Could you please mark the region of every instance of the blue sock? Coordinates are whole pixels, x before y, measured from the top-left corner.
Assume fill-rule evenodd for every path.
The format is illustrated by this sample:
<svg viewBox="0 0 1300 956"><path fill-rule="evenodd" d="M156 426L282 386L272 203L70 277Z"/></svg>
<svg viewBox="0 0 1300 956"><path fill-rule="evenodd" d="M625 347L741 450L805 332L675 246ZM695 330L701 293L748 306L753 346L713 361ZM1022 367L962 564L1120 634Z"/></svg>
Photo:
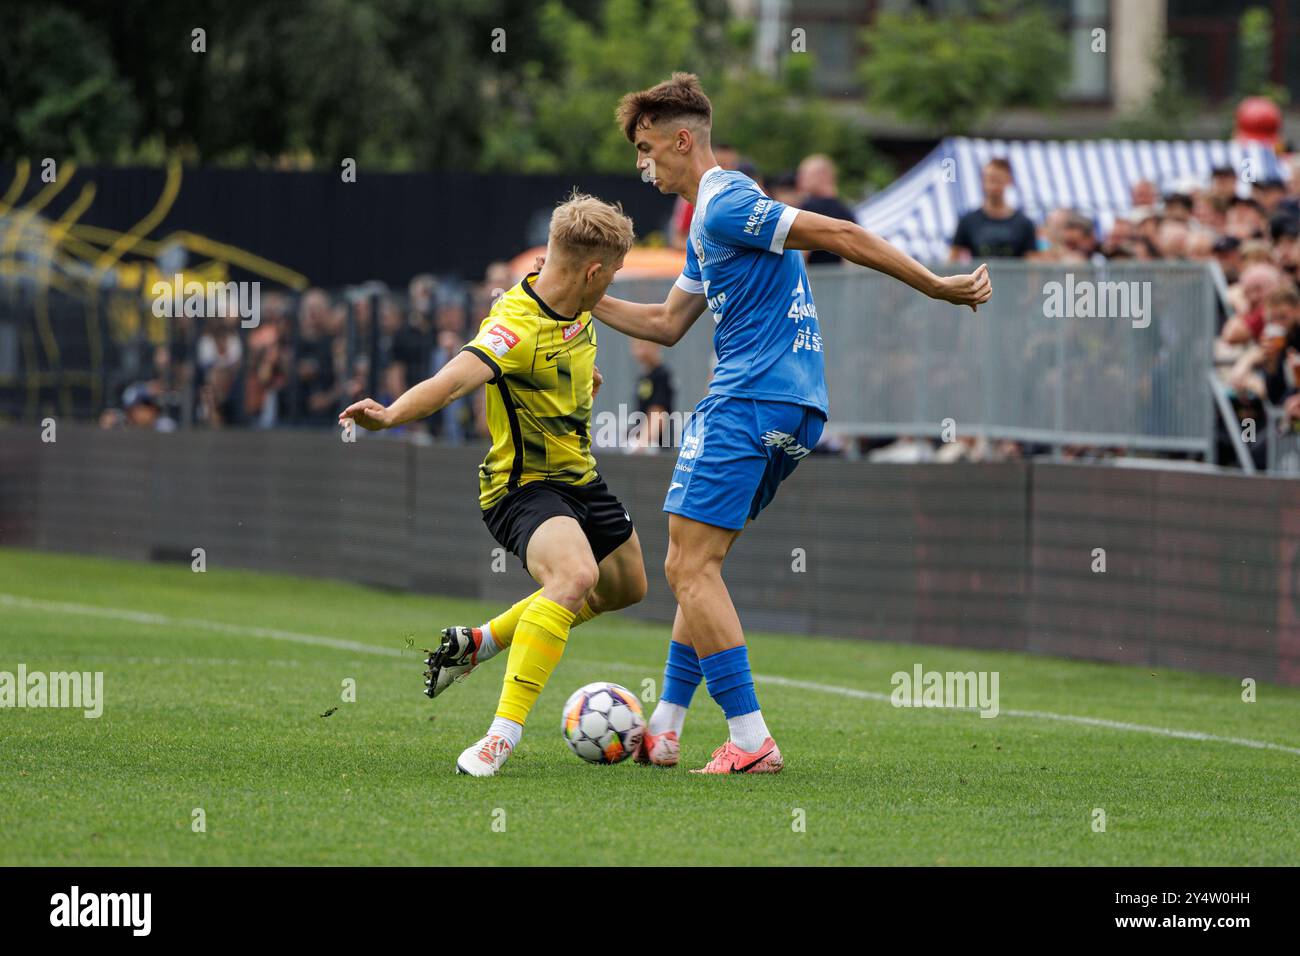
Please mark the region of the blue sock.
<svg viewBox="0 0 1300 956"><path fill-rule="evenodd" d="M748 658L747 646L741 645L699 659L699 664L705 676L709 694L722 708L725 716L729 719L759 710Z"/></svg>
<svg viewBox="0 0 1300 956"><path fill-rule="evenodd" d="M661 700L684 707L689 707L694 693L704 676L694 649L688 645L671 641L665 667L663 689Z"/></svg>

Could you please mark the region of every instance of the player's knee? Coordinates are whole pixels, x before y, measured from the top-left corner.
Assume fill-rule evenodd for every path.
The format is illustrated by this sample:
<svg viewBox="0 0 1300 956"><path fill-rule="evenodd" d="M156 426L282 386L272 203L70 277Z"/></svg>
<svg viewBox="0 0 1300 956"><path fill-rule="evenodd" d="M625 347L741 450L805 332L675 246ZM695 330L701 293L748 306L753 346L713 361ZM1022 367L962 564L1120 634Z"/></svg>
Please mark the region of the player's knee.
<svg viewBox="0 0 1300 956"><path fill-rule="evenodd" d="M675 595L682 588L686 586L698 570L699 561L684 548L670 547L664 565L665 575Z"/></svg>
<svg viewBox="0 0 1300 956"><path fill-rule="evenodd" d="M558 569L552 580L547 582L548 589L553 588L563 599L559 603L572 604L580 607L594 589L599 579L599 569L593 560L575 559L567 562Z"/></svg>
<svg viewBox="0 0 1300 956"><path fill-rule="evenodd" d="M710 581L721 574L721 557L682 547L670 545L664 568L666 577L675 596L680 599L683 593L690 594L696 587L707 587Z"/></svg>
<svg viewBox="0 0 1300 956"><path fill-rule="evenodd" d="M594 559L578 556L566 555L529 568L534 576L542 585L546 597L572 610L578 610L591 593L599 578L599 571Z"/></svg>

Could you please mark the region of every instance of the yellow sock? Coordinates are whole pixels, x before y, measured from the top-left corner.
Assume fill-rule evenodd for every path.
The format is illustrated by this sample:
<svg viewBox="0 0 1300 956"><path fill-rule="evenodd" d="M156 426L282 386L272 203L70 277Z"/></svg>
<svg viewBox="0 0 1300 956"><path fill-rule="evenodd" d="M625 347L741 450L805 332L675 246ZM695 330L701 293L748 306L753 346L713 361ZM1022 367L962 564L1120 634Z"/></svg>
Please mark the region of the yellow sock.
<svg viewBox="0 0 1300 956"><path fill-rule="evenodd" d="M489 622L494 643L500 648L505 648L512 644L521 616L531 603L543 593L540 589L517 602L507 610ZM597 616L599 612L593 611L585 601L572 626L585 623Z"/></svg>
<svg viewBox="0 0 1300 956"><path fill-rule="evenodd" d="M496 715L522 725L562 655L570 629L576 617L573 612L539 594L520 617L509 655L502 693Z"/></svg>
<svg viewBox="0 0 1300 956"><path fill-rule="evenodd" d="M521 617L530 604L543 593L540 589L517 602L499 616L492 619L489 623L494 643L501 649L510 646L513 640L515 632Z"/></svg>

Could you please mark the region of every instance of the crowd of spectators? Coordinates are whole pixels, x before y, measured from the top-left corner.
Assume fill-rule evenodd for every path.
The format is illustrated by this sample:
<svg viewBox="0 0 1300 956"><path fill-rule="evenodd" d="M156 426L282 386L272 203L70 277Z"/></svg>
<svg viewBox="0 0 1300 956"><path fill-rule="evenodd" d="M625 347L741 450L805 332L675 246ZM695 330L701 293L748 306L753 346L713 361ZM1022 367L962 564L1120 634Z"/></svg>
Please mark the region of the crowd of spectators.
<svg viewBox="0 0 1300 956"><path fill-rule="evenodd" d="M1246 181L1232 166L1215 167L1206 179L1184 178L1161 192L1156 183L1145 180L1133 184L1130 208L1105 229L1077 210L1053 209L1039 226L1007 202L1007 191L1014 181L1012 167L1005 159L994 159L983 168L984 204L961 217L952 241L951 260L958 262L1003 257L1065 263L1100 263L1120 260L1217 261L1223 282L1214 353L1217 374L1236 413L1245 448L1258 467L1264 468L1270 436L1293 431L1300 422L1300 349L1300 161L1287 167L1290 177ZM975 458L1013 457L1035 450L1013 443L978 443L968 440L965 452ZM1220 461L1235 461L1234 440L1221 428ZM1067 448L1067 456L1124 454L1121 449ZM937 458L962 457L962 448L938 449ZM1271 421L1279 426L1265 434Z"/></svg>
<svg viewBox="0 0 1300 956"><path fill-rule="evenodd" d="M366 394L388 403L414 383L439 371L472 335L494 296L517 280L506 263L493 263L480 282L470 283L423 274L412 279L405 290L393 290L380 283L366 283L335 294L313 287L296 296L281 292L263 294L257 324L244 329L237 315L204 319L173 319L166 345L152 347L138 378L123 389L121 406L107 409L100 418L104 427L148 427L170 430L180 421L207 427L243 426L266 428L289 426L324 427L336 425L338 410ZM458 402L426 421L408 426L406 430L455 443L486 434L481 395Z"/></svg>
<svg viewBox="0 0 1300 956"><path fill-rule="evenodd" d="M420 274L398 291L373 282L335 294L313 288L298 296L276 293L263 296L260 323L251 330L241 329L238 317L177 321L168 345L157 347L135 381L121 383L122 406L104 412L103 425L169 428L182 421L207 426L329 426L346 404L369 393L385 403L445 364L472 334L497 293L519 279L506 262L496 262L477 283ZM1182 180L1161 191L1155 182L1141 181L1132 187L1131 208L1105 228L1075 209L1053 209L1037 224L1008 201L1015 174L1007 160L993 159L982 170L984 204L961 217L951 242L952 261L1021 258L1063 263L1126 260L1214 260L1220 265L1224 286L1215 355L1219 375L1242 420L1300 420L1300 171L1289 180L1246 181L1231 167L1215 168L1204 181ZM834 163L822 154L807 157L796 170L762 179L753 165L725 144L716 150L721 166L750 174L780 201L840 218L853 219L851 208L839 197ZM938 441L859 442L857 449L887 460L1013 459L1041 449L1013 442L988 442L968 438L947 449ZM481 394L406 429L453 443L486 436ZM666 229L669 244L683 249L693 209L679 200ZM1118 449L1065 449L1070 456L1124 453ZM833 255L812 253L808 260L815 265L837 261ZM854 449L828 434L826 450ZM1262 444L1251 450L1262 461Z"/></svg>

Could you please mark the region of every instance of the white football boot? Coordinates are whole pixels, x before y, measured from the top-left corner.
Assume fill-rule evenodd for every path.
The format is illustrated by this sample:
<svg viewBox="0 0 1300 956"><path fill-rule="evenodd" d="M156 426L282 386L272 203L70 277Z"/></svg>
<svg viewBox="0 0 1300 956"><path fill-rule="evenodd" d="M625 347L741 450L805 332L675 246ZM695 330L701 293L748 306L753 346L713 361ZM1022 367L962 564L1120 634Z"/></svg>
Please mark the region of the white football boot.
<svg viewBox="0 0 1300 956"><path fill-rule="evenodd" d="M463 752L457 760L457 773L483 777L495 775L510 755L512 748L510 743L504 736L489 734Z"/></svg>
<svg viewBox="0 0 1300 956"><path fill-rule="evenodd" d="M481 643L481 632L480 628L460 627L449 627L442 631L443 640L437 649L429 652L424 662L428 668L425 672L425 694L431 698L435 698L454 682L464 679L477 665L477 653Z"/></svg>

